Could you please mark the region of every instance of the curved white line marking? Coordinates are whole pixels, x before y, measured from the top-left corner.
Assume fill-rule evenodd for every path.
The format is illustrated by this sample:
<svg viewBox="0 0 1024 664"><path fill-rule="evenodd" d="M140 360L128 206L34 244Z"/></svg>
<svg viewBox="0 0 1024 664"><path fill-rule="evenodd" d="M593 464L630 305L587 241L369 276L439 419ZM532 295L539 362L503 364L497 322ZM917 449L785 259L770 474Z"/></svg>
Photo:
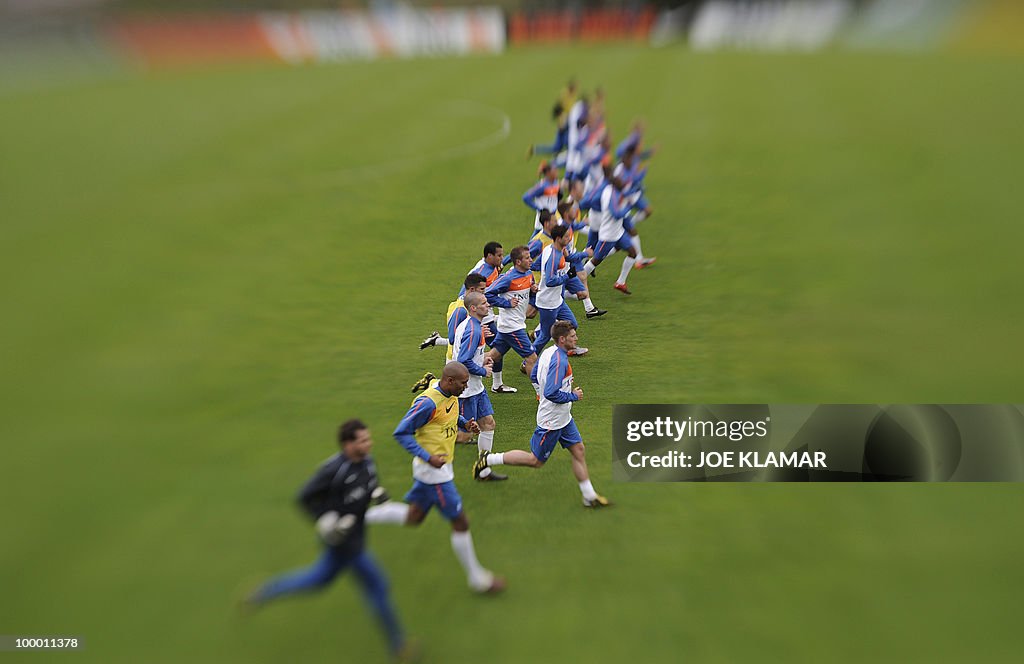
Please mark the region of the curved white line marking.
<svg viewBox="0 0 1024 664"><path fill-rule="evenodd" d="M485 110L501 117L501 127L488 135L470 142L443 149L435 153L416 155L377 164L355 166L315 175L311 179L318 184L325 185L335 184L340 179L375 178L418 166L426 163L466 156L477 153L499 144L509 137L511 130L511 119L503 110L466 100L459 100L451 106L463 106L473 111Z"/></svg>

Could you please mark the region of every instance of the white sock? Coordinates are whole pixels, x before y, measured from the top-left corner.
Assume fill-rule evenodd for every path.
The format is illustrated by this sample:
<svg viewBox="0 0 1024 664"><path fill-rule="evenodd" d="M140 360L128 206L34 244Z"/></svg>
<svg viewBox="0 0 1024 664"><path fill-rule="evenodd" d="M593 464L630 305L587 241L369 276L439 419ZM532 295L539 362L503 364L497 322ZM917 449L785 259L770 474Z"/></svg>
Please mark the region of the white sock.
<svg viewBox="0 0 1024 664"><path fill-rule="evenodd" d="M596 309L590 297L586 297L583 301L585 309L588 312L592 311Z"/></svg>
<svg viewBox="0 0 1024 664"><path fill-rule="evenodd" d="M636 261L643 261L644 259L641 248L641 242L639 236L632 236L632 243L637 253Z"/></svg>
<svg viewBox="0 0 1024 664"><path fill-rule="evenodd" d="M478 437L478 448L479 452L491 452L493 446L494 430L489 431L481 431Z"/></svg>
<svg viewBox="0 0 1024 664"><path fill-rule="evenodd" d="M584 266L584 273L588 275L592 273L596 268L592 260L588 260L588 261Z"/></svg>
<svg viewBox="0 0 1024 664"><path fill-rule="evenodd" d="M616 283L621 284L625 284L627 277L635 262L635 259L627 256L624 260L621 272L618 279Z"/></svg>
<svg viewBox="0 0 1024 664"><path fill-rule="evenodd" d="M496 371L491 373L493 378L492 387L498 387L503 385L502 371Z"/></svg>
<svg viewBox="0 0 1024 664"><path fill-rule="evenodd" d="M583 497L583 498L587 500L592 500L596 498L597 494L592 485L589 479L578 483Z"/></svg>
<svg viewBox="0 0 1024 664"><path fill-rule="evenodd" d="M449 340L445 337L439 337L435 342L436 347L437 346L448 346L449 344Z"/></svg>
<svg viewBox="0 0 1024 664"><path fill-rule="evenodd" d="M503 457L504 459L504 453L492 453L487 455L486 462L488 466L500 465L504 465Z"/></svg>
<svg viewBox="0 0 1024 664"><path fill-rule="evenodd" d="M477 559L470 532L453 532L451 536L451 544L453 551L466 573L470 587L479 591L486 590L493 580L493 574L483 568Z"/></svg>
<svg viewBox="0 0 1024 664"><path fill-rule="evenodd" d="M409 505L398 502L390 501L379 505L371 507L365 512L365 519L366 523L377 524L392 524L403 525L406 521L409 509Z"/></svg>
<svg viewBox="0 0 1024 664"><path fill-rule="evenodd" d="M481 431L478 437L477 444L479 452L484 453L490 453L493 447L494 430L489 431ZM491 473L491 469L487 467L480 472L480 477L488 477Z"/></svg>

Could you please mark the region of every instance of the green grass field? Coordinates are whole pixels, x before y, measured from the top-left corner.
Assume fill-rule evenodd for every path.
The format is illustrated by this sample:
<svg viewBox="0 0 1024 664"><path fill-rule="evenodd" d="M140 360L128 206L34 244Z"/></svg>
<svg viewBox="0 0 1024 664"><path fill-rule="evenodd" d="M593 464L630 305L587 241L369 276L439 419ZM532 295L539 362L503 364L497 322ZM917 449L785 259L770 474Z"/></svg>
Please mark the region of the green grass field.
<svg viewBox="0 0 1024 664"><path fill-rule="evenodd" d="M424 371L442 366L441 350L418 351L488 239L510 248L527 240L533 217L518 198L535 179L524 146L551 138L548 108L569 73L607 89L610 127L619 138L641 114L660 149L647 178L655 215L641 226L646 254L660 256L656 268L631 275L631 299L611 290L617 257L592 282L595 302L612 313L580 328L591 355L573 363L587 398L575 407L597 488L618 503L609 512L584 512L564 452L541 471L517 470L500 486L469 481L473 449L460 447L455 467L481 560L510 579L506 596L482 599L469 594L436 514L418 531L379 527L370 536L409 632L422 638L428 662L1015 661L1018 654L1024 491L1019 485L614 485L610 478L611 408L616 403L1020 402L1024 319L1020 174L1024 171L1020 60L912 55L697 55L684 50L615 47L519 51L498 57L120 75L56 88L6 91L0 105L1 327L0 634L83 635L87 651L52 659L104 662L380 662L386 651L349 578L316 597L283 602L245 620L233 611L239 589L318 554L313 532L292 504L297 488L332 449L335 425L353 415L370 423L384 484L400 495L410 484L409 458L389 435L410 401L408 385ZM498 450L527 444L536 409L524 377L506 370L521 394L496 397Z"/></svg>

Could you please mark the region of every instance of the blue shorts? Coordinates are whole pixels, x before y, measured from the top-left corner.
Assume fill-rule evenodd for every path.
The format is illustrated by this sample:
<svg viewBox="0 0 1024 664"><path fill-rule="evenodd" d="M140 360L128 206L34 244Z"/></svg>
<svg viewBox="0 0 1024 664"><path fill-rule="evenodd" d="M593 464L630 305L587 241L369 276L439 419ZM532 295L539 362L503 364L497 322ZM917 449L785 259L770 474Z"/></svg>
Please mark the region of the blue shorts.
<svg viewBox="0 0 1024 664"><path fill-rule="evenodd" d="M571 294L575 295L586 290L586 287L578 276L570 278L565 284L566 290Z"/></svg>
<svg viewBox="0 0 1024 664"><path fill-rule="evenodd" d="M481 393L464 398L459 396L459 411L461 416L468 420L474 419L478 420L494 413L493 408L488 396L485 388Z"/></svg>
<svg viewBox="0 0 1024 664"><path fill-rule="evenodd" d="M551 339L551 328L557 320L566 320L570 322L574 328L578 328L578 323L574 315L568 305L563 301L558 308L554 309L538 308L540 321L533 347L535 352L539 354Z"/></svg>
<svg viewBox="0 0 1024 664"><path fill-rule="evenodd" d="M599 233L592 229L590 229L586 246L596 250L596 247L599 241Z"/></svg>
<svg viewBox="0 0 1024 664"><path fill-rule="evenodd" d="M536 458L542 462L546 462L554 450L556 444L560 443L562 447L567 449L573 445L582 442L582 438L575 424L574 420L570 419L569 423L561 429L550 430L537 427L530 441L531 451Z"/></svg>
<svg viewBox="0 0 1024 664"><path fill-rule="evenodd" d="M416 480L411 488L404 497L405 502L417 505L425 513L429 513L430 509L436 505L443 516L449 520L453 520L462 513L462 499L455 486L454 481L450 481L439 484L427 484Z"/></svg>
<svg viewBox="0 0 1024 664"><path fill-rule="evenodd" d="M594 258L598 259L602 259L608 256L614 248L623 251L628 251L632 246L632 241L627 232L624 232L616 242L606 241L599 242L596 249Z"/></svg>
<svg viewBox="0 0 1024 664"><path fill-rule="evenodd" d="M553 152L556 153L563 151L568 147L568 141L569 129L567 123L566 126L558 128L556 135Z"/></svg>
<svg viewBox="0 0 1024 664"><path fill-rule="evenodd" d="M496 322L496 319L486 324L492 334L489 340L485 340L485 342L488 347L493 347L491 343L494 340L498 333Z"/></svg>
<svg viewBox="0 0 1024 664"><path fill-rule="evenodd" d="M491 347L502 355L505 355L510 349L514 349L521 357L525 358L533 354L533 350L532 343L526 333L525 329L521 329L513 332L499 332L497 336L492 341Z"/></svg>

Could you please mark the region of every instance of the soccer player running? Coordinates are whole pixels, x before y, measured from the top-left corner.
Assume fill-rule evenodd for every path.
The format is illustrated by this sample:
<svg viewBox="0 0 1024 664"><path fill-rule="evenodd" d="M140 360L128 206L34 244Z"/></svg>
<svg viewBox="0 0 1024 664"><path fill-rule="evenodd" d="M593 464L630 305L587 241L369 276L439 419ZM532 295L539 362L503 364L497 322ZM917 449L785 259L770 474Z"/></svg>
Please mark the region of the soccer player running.
<svg viewBox="0 0 1024 664"><path fill-rule="evenodd" d="M471 274L475 273L484 276L486 281L486 286L490 286L500 275L504 262L504 257L503 246L496 241L492 241L485 244L483 250L483 256L467 274ZM465 287L459 292L460 296L465 294Z"/></svg>
<svg viewBox="0 0 1024 664"><path fill-rule="evenodd" d="M641 242L636 225L652 215L652 211L646 198L643 186L643 180L647 172L646 168L641 169L636 159L635 148L628 148L624 154L621 162L614 168L613 175L623 183L623 198L634 211L627 215L623 222L624 228L629 234L633 245L637 253L635 265L636 269L642 269L651 265L656 261L656 257L644 257L641 246Z"/></svg>
<svg viewBox="0 0 1024 664"><path fill-rule="evenodd" d="M596 214L600 216L598 244L593 256L583 268L589 275L608 256L616 250L627 251L619 277L613 287L626 295L632 294L626 284L626 279L636 260L636 250L624 226L624 219L630 204L622 198L623 182L609 173L608 178L600 192L597 201L593 203L591 210L591 219Z"/></svg>
<svg viewBox="0 0 1024 664"><path fill-rule="evenodd" d="M298 593L321 590L327 586L345 569L351 568L364 595L385 634L392 654L402 662L411 652L388 596L388 581L366 548L365 517L370 502L387 496L378 483L375 465L370 455L373 443L369 429L359 419L351 419L340 426L338 440L341 450L325 461L299 493L300 506L313 518L324 548L319 560L309 567L273 578L259 587L243 601L247 608L257 608L275 599Z"/></svg>
<svg viewBox="0 0 1024 664"><path fill-rule="evenodd" d="M483 258L475 265L469 274L479 274L485 277L485 289L493 284L500 275L505 262L503 248L500 243L493 241L487 243L483 249ZM515 393L516 389L503 385L503 355L491 352L490 356L493 361L491 377L492 381L491 391L495 393ZM497 333L496 316L492 308L488 308L487 312L482 321L482 325L486 327L485 338L489 347Z"/></svg>
<svg viewBox="0 0 1024 664"><path fill-rule="evenodd" d="M569 80L566 87L561 92L559 97L554 106L552 115L557 125L557 130L555 141L550 145L530 145L527 154L528 159L536 154L552 154L556 163L559 159L559 154L566 149L568 142L568 113L575 103L577 94L577 85L574 78ZM564 155L560 158L564 161Z"/></svg>
<svg viewBox="0 0 1024 664"><path fill-rule="evenodd" d="M554 165L548 162L542 162L540 166L540 180L523 194L522 199L527 206L536 211L534 231L538 231L542 228L540 212L546 210L553 215L556 211L558 202L561 196L558 171Z"/></svg>
<svg viewBox="0 0 1024 664"><path fill-rule="evenodd" d="M583 156L583 149L589 132L588 127L588 119L589 101L586 95L582 94L570 109L567 121L568 126L567 143L567 151L565 173L566 179L570 181L582 176Z"/></svg>
<svg viewBox="0 0 1024 664"><path fill-rule="evenodd" d="M634 151L640 160L648 160L655 152L657 148L643 149L643 140L645 129L644 123L636 119L630 132L624 140L616 147L615 154L616 158L621 159L628 150Z"/></svg>
<svg viewBox="0 0 1024 664"><path fill-rule="evenodd" d="M592 301L583 262L593 254L593 249L576 252L576 240L578 231L589 228L587 223L580 220L580 208L578 202L571 197L560 203L558 211L562 224L568 227L567 253L572 257L571 264L573 269L577 274L566 283L566 290L583 302L586 316L589 320L607 314L606 310L599 309ZM582 182L575 180L570 190L578 193L582 191ZM587 247L589 246L589 237Z"/></svg>
<svg viewBox="0 0 1024 664"><path fill-rule="evenodd" d="M537 427L530 441L530 451L514 450L502 453L481 454L473 468L474 478L497 465L526 466L536 468L542 467L550 457L557 443L568 450L572 457L572 470L581 491L584 507L595 508L610 506L610 501L596 492L590 480L585 455L585 445L571 414L572 403L584 397L582 388L573 388L573 374L568 353L577 343L576 331L570 322L560 320L554 324L551 332L556 344L541 354L532 372L532 378L539 388L539 401L537 413Z"/></svg>
<svg viewBox="0 0 1024 664"><path fill-rule="evenodd" d="M526 318L530 295L538 291L530 268L532 261L529 250L526 246L519 246L512 249L511 254L513 267L496 280L486 291L485 295L489 305L498 307L497 336L491 341L492 353L503 357L510 349L514 349L524 360L523 365L525 373L529 374L538 358L526 331ZM516 391L514 387L504 386L506 391Z"/></svg>
<svg viewBox="0 0 1024 664"><path fill-rule="evenodd" d="M493 446L495 424L493 407L483 385L482 378L490 376L492 371L493 359L485 355L484 348L485 342L482 321L484 317L491 309L485 296L479 293L468 293L465 297L465 304L469 317L456 329L453 347L453 358L464 365L469 373L469 384L460 395L458 401L461 416L468 421L475 421L480 431L477 439L478 449L482 452L491 450ZM487 473L477 478L483 481L495 481L506 480L508 476L492 473Z"/></svg>
<svg viewBox="0 0 1024 664"><path fill-rule="evenodd" d="M454 333L459 324L465 320L468 315L464 305L464 293L469 292L484 293L487 283L486 277L478 273L472 272L466 276L463 286L463 291L456 299L449 303L446 315L447 325L447 336L441 337L436 330L420 344L420 350L434 346L447 346L446 359L451 361L452 357L451 344L454 339Z"/></svg>
<svg viewBox="0 0 1024 664"><path fill-rule="evenodd" d="M459 423L474 433L480 431L475 421L464 419L459 413L458 398L467 387L471 375L461 363L453 361L445 365L440 381L416 398L394 432L395 439L413 456L413 486L405 496L406 503L390 501L370 509L366 514L367 522L419 526L435 505L452 526L451 547L467 575L468 584L474 592L492 594L505 589L505 580L484 568L478 561L462 501L454 482L453 463L456 431Z"/></svg>
<svg viewBox="0 0 1024 664"><path fill-rule="evenodd" d="M534 259L533 268L538 271L535 281L539 284L540 278L540 257L545 247L549 246L553 242L551 235L554 228L561 224L569 227L567 245L572 250L576 230L587 225L578 221L578 211L573 215L568 211L574 207L570 202L564 201L558 204L558 211L555 215L542 211L540 215L542 230L536 232L527 245L530 256ZM571 294L583 302L587 318L591 319L605 315L608 311L597 308L592 301L585 282L578 277L574 277L565 283L565 289ZM582 268L582 261L588 257L584 252L572 255L582 257L572 265L579 272ZM580 347L579 355L585 354L587 349Z"/></svg>
<svg viewBox="0 0 1024 664"><path fill-rule="evenodd" d="M569 228L564 225L556 225L551 232L552 243L543 249L540 259L540 282L536 300L540 321L534 344L534 351L539 355L551 338L551 326L558 320L569 321L574 329L578 326L575 316L565 302L563 296L563 286L576 274L571 264L573 260L579 260L579 255L575 254L566 257L565 250L568 244ZM582 355L585 351L574 344L572 349L576 355ZM579 252L586 256L586 252Z"/></svg>

